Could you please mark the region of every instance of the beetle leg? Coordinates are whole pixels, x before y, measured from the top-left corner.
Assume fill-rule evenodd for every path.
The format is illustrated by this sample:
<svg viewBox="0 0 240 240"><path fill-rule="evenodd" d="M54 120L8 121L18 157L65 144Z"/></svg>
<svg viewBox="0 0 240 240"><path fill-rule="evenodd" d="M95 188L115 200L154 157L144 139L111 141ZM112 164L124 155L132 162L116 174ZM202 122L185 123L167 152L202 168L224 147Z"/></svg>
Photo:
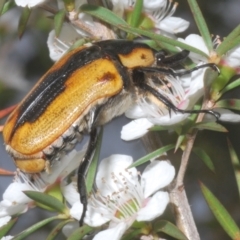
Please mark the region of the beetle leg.
<svg viewBox="0 0 240 240"><path fill-rule="evenodd" d="M171 109L176 112L185 113L192 113L190 114L197 113L195 114L202 113L207 113L212 115L218 120L220 118L220 114L217 112L210 110L203 109L201 110L183 110L176 107L170 100L153 88L145 83L143 83L141 87L146 91L149 92L162 102L170 109Z"/></svg>
<svg viewBox="0 0 240 240"><path fill-rule="evenodd" d="M196 113L194 114L203 113L207 113L213 115L217 120L220 118L220 114L214 111L210 110L203 109L201 110L183 110L178 108L166 97L162 94L158 92L158 91L147 84L145 83L145 79L144 72L140 71L137 70L139 69L135 69L133 73L133 80L136 86L141 89L145 91L150 93L158 99L165 105L170 109L176 112L185 113L189 113L191 114Z"/></svg>
<svg viewBox="0 0 240 240"><path fill-rule="evenodd" d="M83 212L79 223L81 227L83 225L83 221L86 213L87 207L88 197L85 180L86 175L89 167L91 163L94 152L96 147L98 133L97 135L97 129L95 128L91 130L90 134L90 138L87 150L84 156L81 164L78 169L78 189L80 196L80 200L83 205Z"/></svg>

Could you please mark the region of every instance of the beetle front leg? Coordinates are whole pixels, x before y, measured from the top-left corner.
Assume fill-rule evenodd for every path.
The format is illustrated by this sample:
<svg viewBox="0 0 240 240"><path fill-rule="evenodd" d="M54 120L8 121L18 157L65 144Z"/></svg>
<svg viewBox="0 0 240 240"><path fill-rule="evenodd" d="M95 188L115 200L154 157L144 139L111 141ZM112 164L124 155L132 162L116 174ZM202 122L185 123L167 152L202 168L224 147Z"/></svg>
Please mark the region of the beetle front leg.
<svg viewBox="0 0 240 240"><path fill-rule="evenodd" d="M220 118L220 114L211 110L204 109L200 110L183 110L178 108L165 96L152 87L148 85L145 81L145 76L143 71L141 70L143 69L135 69L133 72L133 79L135 86L142 90L144 92L146 92L151 94L154 96L165 105L170 109L174 111L174 112L187 113L194 114L205 113L213 115L217 120Z"/></svg>
<svg viewBox="0 0 240 240"><path fill-rule="evenodd" d="M78 189L80 196L80 200L83 205L83 212L79 223L81 227L83 225L83 221L86 213L88 200L88 195L86 187L85 179L90 165L92 160L93 155L96 147L97 139L98 136L97 129L95 128L91 130L90 134L90 138L87 150L84 156L81 164L78 169Z"/></svg>

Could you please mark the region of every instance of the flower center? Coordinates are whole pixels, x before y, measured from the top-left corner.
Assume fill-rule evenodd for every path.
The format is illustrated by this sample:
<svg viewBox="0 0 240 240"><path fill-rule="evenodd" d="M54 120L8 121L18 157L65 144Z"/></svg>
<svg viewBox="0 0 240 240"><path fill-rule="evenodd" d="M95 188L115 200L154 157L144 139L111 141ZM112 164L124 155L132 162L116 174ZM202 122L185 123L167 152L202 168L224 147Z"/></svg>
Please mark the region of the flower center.
<svg viewBox="0 0 240 240"><path fill-rule="evenodd" d="M115 217L119 219L130 217L134 215L139 209L139 207L140 207L135 199L131 199L129 200L125 203L123 205L119 206L116 212L115 213Z"/></svg>

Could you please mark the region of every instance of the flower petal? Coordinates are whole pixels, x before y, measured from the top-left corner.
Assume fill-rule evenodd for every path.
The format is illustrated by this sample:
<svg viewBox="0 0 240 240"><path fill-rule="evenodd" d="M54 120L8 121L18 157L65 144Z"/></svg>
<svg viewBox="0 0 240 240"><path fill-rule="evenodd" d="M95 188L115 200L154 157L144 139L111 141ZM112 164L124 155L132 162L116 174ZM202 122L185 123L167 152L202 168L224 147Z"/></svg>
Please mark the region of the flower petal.
<svg viewBox="0 0 240 240"><path fill-rule="evenodd" d="M106 212L106 209L102 209L100 205L96 210L95 208L91 206L91 202L88 206L85 218L84 217L84 222L88 225L93 227L97 227L102 225L108 222L111 218L111 216L107 217L105 217L109 214L102 214L102 212Z"/></svg>
<svg viewBox="0 0 240 240"><path fill-rule="evenodd" d="M190 34L184 39L186 40L182 39L179 38L178 40L196 48L202 51L208 55L209 55L209 52L207 47L202 37L196 34ZM189 57L195 62L204 61L202 62L207 62L207 58L199 55L192 52L190 52Z"/></svg>
<svg viewBox="0 0 240 240"><path fill-rule="evenodd" d="M164 7L166 4L166 0L144 0L143 5L144 9L149 10L155 10L159 8Z"/></svg>
<svg viewBox="0 0 240 240"><path fill-rule="evenodd" d="M11 219L11 217L9 216L4 216L6 217L1 217L0 220L0 227L1 227L8 223Z"/></svg>
<svg viewBox="0 0 240 240"><path fill-rule="evenodd" d="M148 119L144 118L139 118L141 119L137 119L133 121L132 121L124 126L123 127L121 133L121 138L126 141L128 141L132 140L137 139L143 136L147 133L149 128L151 128L154 124L149 121Z"/></svg>
<svg viewBox="0 0 240 240"><path fill-rule="evenodd" d="M144 197L146 198L148 197L161 188L165 187L166 186L171 183L175 175L175 169L169 162L165 161L159 161L155 160L150 164L146 167L141 177L141 186L143 187L144 191Z"/></svg>
<svg viewBox="0 0 240 240"><path fill-rule="evenodd" d="M73 26L67 23L64 23L62 27L62 29L59 36L57 38L54 30L53 30L50 32L48 38L47 43L49 50L50 54L50 58L54 61L56 61L60 59L67 51L71 45L79 39L82 37L78 34Z"/></svg>
<svg viewBox="0 0 240 240"><path fill-rule="evenodd" d="M113 228L110 228L106 230L102 231L97 234L96 235L93 239L94 240L105 240L109 239L114 240L120 240L127 229L129 227L123 222L121 222Z"/></svg>
<svg viewBox="0 0 240 240"><path fill-rule="evenodd" d="M114 154L116 155L111 155L110 157L103 159L100 163L97 174L96 179L96 183L97 187L100 191L102 196L106 196L119 189L118 183L123 186L125 180L122 179L127 168L131 165L133 161L132 157L126 155ZM136 168L132 168L127 171L132 173L131 174L131 175L126 176L128 179L128 181L133 182L137 181L138 177ZM113 179L113 172L116 177L120 177L118 182L117 184ZM131 176L131 179L128 178Z"/></svg>
<svg viewBox="0 0 240 240"><path fill-rule="evenodd" d="M231 122L235 123L240 122L240 115L235 113L230 110L226 109L225 109L216 108L212 110L219 113L220 113L220 119L218 120L225 122ZM205 115L204 119L208 121L216 121L216 118L213 116L209 114Z"/></svg>
<svg viewBox="0 0 240 240"><path fill-rule="evenodd" d="M70 205L72 205L76 202L79 202L80 200L80 196L78 192L76 186L77 188L77 183L75 182L71 182L70 184L66 185L61 185L62 192L65 198Z"/></svg>
<svg viewBox="0 0 240 240"><path fill-rule="evenodd" d="M240 45L239 45L234 48L230 50L224 58L224 60L227 64L228 65L231 67L236 68L234 67L239 67L240 65Z"/></svg>
<svg viewBox="0 0 240 240"><path fill-rule="evenodd" d="M67 237L69 237L78 227L79 229L79 222L77 221L73 221L75 222L71 222L65 225L62 229L63 234Z"/></svg>
<svg viewBox="0 0 240 240"><path fill-rule="evenodd" d="M15 0L16 5L23 7L29 6L28 7L30 8L35 6L44 2L46 0Z"/></svg>
<svg viewBox="0 0 240 240"><path fill-rule="evenodd" d="M79 201L75 202L70 210L70 213L71 217L72 217L79 221L83 212L83 206L81 202L80 203L80 199Z"/></svg>
<svg viewBox="0 0 240 240"><path fill-rule="evenodd" d="M156 218L160 216L164 211L165 210L167 205L169 202L169 196L167 192L165 192L159 191L150 198L147 204L144 208L140 209L137 215L137 221L151 221Z"/></svg>
<svg viewBox="0 0 240 240"><path fill-rule="evenodd" d="M164 19L157 24L156 25L155 27L165 31L169 33L175 34L178 33L185 31L189 26L190 24L189 22L181 18L177 17L168 17Z"/></svg>
<svg viewBox="0 0 240 240"><path fill-rule="evenodd" d="M3 194L3 200L7 200L13 204L11 205L24 204L28 203L32 201L33 201L24 194L23 191L29 190L33 190L29 185L24 183L15 182L10 184Z"/></svg>
<svg viewBox="0 0 240 240"><path fill-rule="evenodd" d="M147 115L139 105L135 104L135 105L128 109L125 113L125 115L126 117L131 119L140 118L146 117Z"/></svg>

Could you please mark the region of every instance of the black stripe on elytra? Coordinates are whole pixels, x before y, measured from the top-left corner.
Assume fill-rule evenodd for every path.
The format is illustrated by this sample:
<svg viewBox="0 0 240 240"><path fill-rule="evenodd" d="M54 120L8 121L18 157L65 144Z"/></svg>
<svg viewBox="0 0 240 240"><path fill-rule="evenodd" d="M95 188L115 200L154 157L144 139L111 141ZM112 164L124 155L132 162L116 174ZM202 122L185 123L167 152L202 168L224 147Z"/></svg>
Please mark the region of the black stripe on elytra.
<svg viewBox="0 0 240 240"><path fill-rule="evenodd" d="M147 44L139 42L127 40L105 40L107 41L102 41L94 43L95 45L99 46L106 51L114 53L115 55L119 54L126 55L130 53L136 48L141 48L152 49L150 50L155 51L147 45Z"/></svg>
<svg viewBox="0 0 240 240"><path fill-rule="evenodd" d="M52 101L61 93L66 89L64 84L69 78L72 73L78 69L91 62L95 60L100 58L104 58L104 54L98 46L91 46L73 54L66 62L65 64L58 69L54 71L49 73L45 78L32 92L28 97L22 104L19 109L19 114L12 133L13 134L17 128L26 122L33 122L37 120L41 116Z"/></svg>

